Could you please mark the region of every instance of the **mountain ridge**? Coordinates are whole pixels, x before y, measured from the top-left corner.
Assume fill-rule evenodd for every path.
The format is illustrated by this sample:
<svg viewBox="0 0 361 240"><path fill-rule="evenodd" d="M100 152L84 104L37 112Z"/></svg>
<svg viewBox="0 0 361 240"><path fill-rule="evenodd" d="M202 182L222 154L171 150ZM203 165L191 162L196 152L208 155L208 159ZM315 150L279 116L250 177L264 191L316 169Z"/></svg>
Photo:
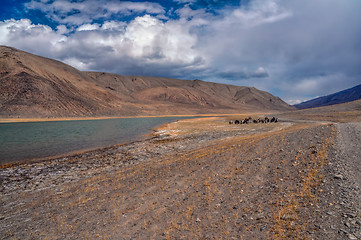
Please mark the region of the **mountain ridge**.
<svg viewBox="0 0 361 240"><path fill-rule="evenodd" d="M293 105L299 109L313 108L318 107L328 106L338 104L350 102L360 99L361 99L361 84L356 86L355 86L335 93L324 96L309 100L299 104Z"/></svg>
<svg viewBox="0 0 361 240"><path fill-rule="evenodd" d="M73 117L116 116L164 115L223 113L233 113L267 111L282 111L293 110L294 108L271 94L252 87L245 87L195 80L185 80L157 77L135 76L128 76L102 72L92 72L80 71L59 61L35 55L10 47L0 46L0 115L4 117L10 116L31 117Z"/></svg>

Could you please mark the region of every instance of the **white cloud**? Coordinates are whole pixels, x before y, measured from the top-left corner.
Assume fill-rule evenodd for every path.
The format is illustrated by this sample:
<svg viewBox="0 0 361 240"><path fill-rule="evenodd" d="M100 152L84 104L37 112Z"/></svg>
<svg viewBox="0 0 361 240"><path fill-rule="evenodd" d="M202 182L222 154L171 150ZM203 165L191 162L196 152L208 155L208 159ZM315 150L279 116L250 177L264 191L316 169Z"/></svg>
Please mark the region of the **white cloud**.
<svg viewBox="0 0 361 240"><path fill-rule="evenodd" d="M64 62L65 63L70 65L74 67L79 70L83 70L84 71L89 69L89 64L83 62L76 58L74 58L70 57L72 58L67 58L63 60Z"/></svg>
<svg viewBox="0 0 361 240"><path fill-rule="evenodd" d="M141 2L121 1L111 0L107 1L97 0L90 0L78 2L75 2L63 0L45 1L33 0L25 5L28 9L37 9L43 11L51 19L59 23L77 25L87 23L91 23L94 19L109 18L116 14L128 15L135 13L162 14L166 13L163 7L157 3L151 2Z"/></svg>
<svg viewBox="0 0 361 240"><path fill-rule="evenodd" d="M130 70L135 71L144 71L151 75L150 69L164 69L160 71L169 71L166 66L171 66L175 69L180 68L196 69L203 65L201 57L198 52L194 47L197 42L197 35L189 33L191 26L185 22L173 21L162 22L156 18L148 15L136 18L127 25L123 22L109 21L102 24L84 24L79 26L76 31L70 32L64 25L60 25L56 32L46 25L36 25L31 23L30 20L9 20L4 22L0 22L0 30L1 34L0 44L9 45L28 51L50 57L56 58L74 66L82 70L98 70L102 67L106 67L106 70L122 73ZM113 61L104 66L102 61L106 62L111 59ZM123 65L118 62L129 61ZM141 66L144 70L138 70Z"/></svg>
<svg viewBox="0 0 361 240"><path fill-rule="evenodd" d="M304 102L311 99L307 98L303 98L305 99L283 99L285 102L291 105L299 104L300 103Z"/></svg>
<svg viewBox="0 0 361 240"><path fill-rule="evenodd" d="M16 20L13 19L0 22L0 29L1 35L0 40L0 44L7 45L20 48L26 50L42 55L50 57L56 57L53 52L57 50L56 46L63 43L63 42L67 41L67 37L52 30L49 26L38 24L32 24L30 20L26 19Z"/></svg>
<svg viewBox="0 0 361 240"><path fill-rule="evenodd" d="M258 25L267 24L279 21L288 18L292 16L292 12L289 10L284 8L279 4L278 4L276 0L255 0L250 2L250 4L245 6L243 5L239 8L235 10L227 17L225 19L222 24L227 23L227 25L232 24L237 24L240 26L248 28L250 27L254 27Z"/></svg>
<svg viewBox="0 0 361 240"><path fill-rule="evenodd" d="M193 3L197 1L195 0L173 0L174 2L181 3Z"/></svg>
<svg viewBox="0 0 361 240"><path fill-rule="evenodd" d="M129 42L132 46L129 50L129 55L135 57L140 57L145 58L149 61L176 62L182 64L193 64L198 54L193 48L197 41L197 36L189 33L189 28L186 23L183 25L176 21L169 21L164 23L148 15L142 17L138 17L133 21L128 24L124 38L124 40Z"/></svg>
<svg viewBox="0 0 361 240"><path fill-rule="evenodd" d="M26 19L0 21L0 44L10 45L31 52L65 61L80 69L107 71L125 74L153 75L186 78L199 78L221 82L253 86L276 93L291 102L329 93L358 84L361 76L360 64L361 60L361 30L359 26L361 1L317 0L294 1L278 0L251 0L237 8L218 9L216 15L204 9L195 10L186 5L192 1L176 0L185 4L181 9L167 11L157 3L145 2L87 0L80 2L74 2L62 0L48 1L34 0L25 5L31 9L39 9L60 25L54 30L45 25L35 24ZM116 16L130 14L137 13L138 17L125 22L117 20Z"/></svg>
<svg viewBox="0 0 361 240"><path fill-rule="evenodd" d="M269 76L268 72L262 67L260 67L253 73L253 77L267 77Z"/></svg>
<svg viewBox="0 0 361 240"><path fill-rule="evenodd" d="M57 33L60 34L66 34L70 32L70 30L64 25L58 25L57 28Z"/></svg>
<svg viewBox="0 0 361 240"><path fill-rule="evenodd" d="M97 23L93 24L84 24L80 26L75 30L78 31L88 31L95 30L99 30L100 26L99 28L99 24L95 24Z"/></svg>
<svg viewBox="0 0 361 240"><path fill-rule="evenodd" d="M118 31L123 32L126 26L126 23L117 21L107 21L103 23L101 27L102 30L107 30Z"/></svg>

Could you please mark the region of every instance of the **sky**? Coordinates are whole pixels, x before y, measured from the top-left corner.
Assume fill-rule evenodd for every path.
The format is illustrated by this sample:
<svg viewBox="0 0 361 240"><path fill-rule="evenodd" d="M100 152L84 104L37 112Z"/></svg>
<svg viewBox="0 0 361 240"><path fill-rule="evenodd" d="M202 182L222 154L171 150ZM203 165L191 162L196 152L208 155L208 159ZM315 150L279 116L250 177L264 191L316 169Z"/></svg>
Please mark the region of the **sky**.
<svg viewBox="0 0 361 240"><path fill-rule="evenodd" d="M38 55L56 59L71 65L79 70L108 72L126 75L134 75L167 77L191 80L195 79L241 86L252 86L271 93L281 98L289 104L294 104L320 96L329 94L361 84L361 0L355 0L179 0L137 1L105 0L0 0L0 44L17 48Z"/></svg>

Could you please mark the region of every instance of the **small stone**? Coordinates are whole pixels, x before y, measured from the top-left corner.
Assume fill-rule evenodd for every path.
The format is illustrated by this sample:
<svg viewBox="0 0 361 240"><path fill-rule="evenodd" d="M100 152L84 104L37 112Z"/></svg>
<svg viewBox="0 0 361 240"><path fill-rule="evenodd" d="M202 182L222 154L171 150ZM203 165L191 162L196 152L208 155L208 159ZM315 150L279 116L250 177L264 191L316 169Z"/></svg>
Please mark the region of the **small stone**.
<svg viewBox="0 0 361 240"><path fill-rule="evenodd" d="M347 235L349 239L356 240L357 240L357 237L352 234L349 234Z"/></svg>
<svg viewBox="0 0 361 240"><path fill-rule="evenodd" d="M200 222L202 221L198 218L197 217L196 222Z"/></svg>
<svg viewBox="0 0 361 240"><path fill-rule="evenodd" d="M345 234L349 234L348 233L346 230L342 229L340 229L339 232L341 232Z"/></svg>
<svg viewBox="0 0 361 240"><path fill-rule="evenodd" d="M281 217L282 220L294 220L295 219L293 215L287 214L283 214Z"/></svg>
<svg viewBox="0 0 361 240"><path fill-rule="evenodd" d="M343 176L339 174L338 174L334 175L335 180L336 179L338 179L342 180L343 178Z"/></svg>
<svg viewBox="0 0 361 240"><path fill-rule="evenodd" d="M351 218L355 218L356 216L356 214L350 213L345 213L345 216Z"/></svg>

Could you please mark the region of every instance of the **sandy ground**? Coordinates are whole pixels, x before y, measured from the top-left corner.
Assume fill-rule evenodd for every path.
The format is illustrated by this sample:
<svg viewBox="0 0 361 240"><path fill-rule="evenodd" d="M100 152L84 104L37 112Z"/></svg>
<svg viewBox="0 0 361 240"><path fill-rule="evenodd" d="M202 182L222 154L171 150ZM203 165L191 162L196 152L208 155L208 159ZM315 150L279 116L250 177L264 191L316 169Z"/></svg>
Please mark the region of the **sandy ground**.
<svg viewBox="0 0 361 240"><path fill-rule="evenodd" d="M361 123L343 123L297 122L291 121L267 124L228 125L229 118L219 117L215 118L184 120L163 126L145 140L48 161L9 167L0 170L0 238L8 239L181 239L361 239L360 185Z"/></svg>

